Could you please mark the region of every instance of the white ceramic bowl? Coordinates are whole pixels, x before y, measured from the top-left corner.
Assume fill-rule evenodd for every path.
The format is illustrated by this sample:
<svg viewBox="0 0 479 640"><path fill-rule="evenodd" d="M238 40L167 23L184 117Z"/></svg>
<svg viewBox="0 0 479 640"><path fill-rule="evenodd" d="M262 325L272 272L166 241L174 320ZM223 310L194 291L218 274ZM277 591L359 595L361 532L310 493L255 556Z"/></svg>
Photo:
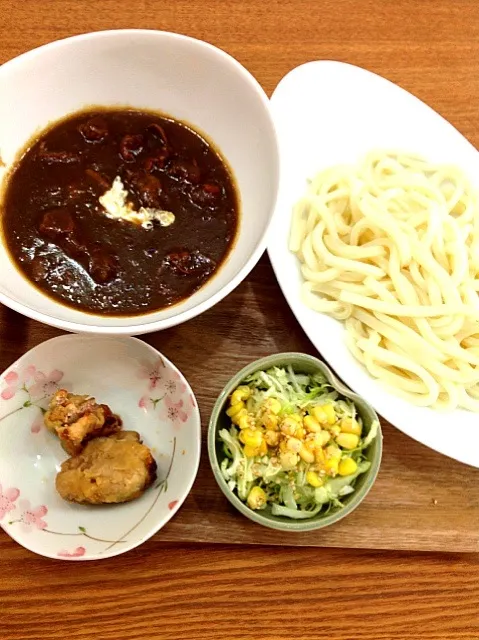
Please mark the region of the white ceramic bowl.
<svg viewBox="0 0 479 640"><path fill-rule="evenodd" d="M0 67L0 155L6 166L0 168L0 184L14 158L35 132L67 114L92 105L137 107L161 111L192 124L218 146L232 168L240 194L241 220L237 240L227 260L215 276L190 298L168 309L142 316L108 318L89 314L65 306L44 295L27 281L12 264L7 253L0 247L0 302L27 316L68 331L134 335L160 330L183 322L208 309L232 291L253 268L266 246L265 237L275 205L279 179L277 140L266 94L248 71L232 57L210 44L178 34L145 30L118 30L86 34L52 43L22 55Z"/></svg>
<svg viewBox="0 0 479 640"><path fill-rule="evenodd" d="M186 380L174 365L152 347L135 338L67 335L44 342L27 353L0 376L0 526L15 540L28 549L44 556L72 560L100 559L120 554L141 544L166 524L181 506L195 479L200 459L201 431L200 417L194 395ZM157 481L137 500L125 504L91 506L68 503L55 490L55 476L61 464L67 457L57 438L44 427L42 413L48 403L48 399L59 387L81 394L89 394L108 405L122 417L125 430L136 430L151 449L158 466Z"/></svg>

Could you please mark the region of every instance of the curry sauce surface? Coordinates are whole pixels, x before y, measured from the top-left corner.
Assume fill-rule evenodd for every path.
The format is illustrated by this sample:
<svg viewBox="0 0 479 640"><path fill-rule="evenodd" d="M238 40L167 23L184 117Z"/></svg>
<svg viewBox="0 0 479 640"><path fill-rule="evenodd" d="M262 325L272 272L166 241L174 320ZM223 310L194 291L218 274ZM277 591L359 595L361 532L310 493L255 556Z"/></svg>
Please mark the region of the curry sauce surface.
<svg viewBox="0 0 479 640"><path fill-rule="evenodd" d="M238 199L231 173L218 152L204 138L184 124L159 115L131 110L78 113L52 127L32 144L17 164L6 185L2 210L2 224L6 245L20 271L43 292L67 305L92 313L114 315L134 315L152 312L176 303L191 295L211 277L224 261L235 239L239 218ZM175 221L166 227L156 222L148 229L128 221L108 218L99 200L111 187L116 177L120 178L128 194L128 201L135 210L145 209L173 212Z"/></svg>

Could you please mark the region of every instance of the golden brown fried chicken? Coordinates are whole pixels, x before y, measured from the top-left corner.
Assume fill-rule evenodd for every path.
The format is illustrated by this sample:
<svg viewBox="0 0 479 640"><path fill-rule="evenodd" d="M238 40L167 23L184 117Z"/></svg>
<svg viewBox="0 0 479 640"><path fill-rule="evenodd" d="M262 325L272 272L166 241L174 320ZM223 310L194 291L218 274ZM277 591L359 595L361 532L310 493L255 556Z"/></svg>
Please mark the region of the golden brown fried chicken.
<svg viewBox="0 0 479 640"><path fill-rule="evenodd" d="M44 417L45 424L49 430L57 434L65 451L71 455L78 454L88 441L98 436L107 436L117 432L121 429L122 423L120 417L114 414L106 404L96 404L95 398L85 395L76 395L69 393L64 389L60 389L55 393L50 402L49 408Z"/></svg>
<svg viewBox="0 0 479 640"><path fill-rule="evenodd" d="M148 447L142 444L138 433L131 431L122 431L107 437L100 437L88 442L82 453L65 461L56 478L56 488L62 498L74 502L91 504L120 503L133 500L140 496L156 479L156 463Z"/></svg>

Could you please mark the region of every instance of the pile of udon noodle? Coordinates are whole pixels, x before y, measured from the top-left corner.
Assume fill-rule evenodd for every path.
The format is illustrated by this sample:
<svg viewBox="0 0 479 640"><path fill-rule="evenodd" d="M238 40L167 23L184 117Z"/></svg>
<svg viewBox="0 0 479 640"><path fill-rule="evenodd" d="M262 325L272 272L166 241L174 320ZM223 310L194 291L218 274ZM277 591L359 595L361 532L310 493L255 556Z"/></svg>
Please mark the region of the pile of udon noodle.
<svg viewBox="0 0 479 640"><path fill-rule="evenodd" d="M416 156L374 151L356 166L337 166L321 172L310 183L306 194L295 207L289 247L299 258L304 279L303 292L305 302L314 309L345 322L347 344L355 357L376 377L393 391L415 404L442 409L464 408L479 412L479 199L464 173L456 167L431 164Z"/></svg>

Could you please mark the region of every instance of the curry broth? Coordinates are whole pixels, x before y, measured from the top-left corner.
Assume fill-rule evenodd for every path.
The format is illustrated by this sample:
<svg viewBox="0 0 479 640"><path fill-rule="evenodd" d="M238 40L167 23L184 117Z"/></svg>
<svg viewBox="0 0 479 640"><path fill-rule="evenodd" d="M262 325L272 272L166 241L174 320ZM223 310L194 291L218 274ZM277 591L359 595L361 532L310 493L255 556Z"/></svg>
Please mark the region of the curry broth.
<svg viewBox="0 0 479 640"><path fill-rule="evenodd" d="M156 311L179 302L193 294L218 270L233 245L239 224L239 206L237 193L231 173L221 156L208 141L186 124L158 114L130 109L92 109L69 117L55 124L32 141L9 175L4 188L1 221L5 243L14 262L24 276L44 293L65 304L90 313L113 315L137 315ZM128 192L128 205L135 211L174 213L174 222L164 227L155 220L146 228L125 219L110 219L99 199L110 190L116 177Z"/></svg>

